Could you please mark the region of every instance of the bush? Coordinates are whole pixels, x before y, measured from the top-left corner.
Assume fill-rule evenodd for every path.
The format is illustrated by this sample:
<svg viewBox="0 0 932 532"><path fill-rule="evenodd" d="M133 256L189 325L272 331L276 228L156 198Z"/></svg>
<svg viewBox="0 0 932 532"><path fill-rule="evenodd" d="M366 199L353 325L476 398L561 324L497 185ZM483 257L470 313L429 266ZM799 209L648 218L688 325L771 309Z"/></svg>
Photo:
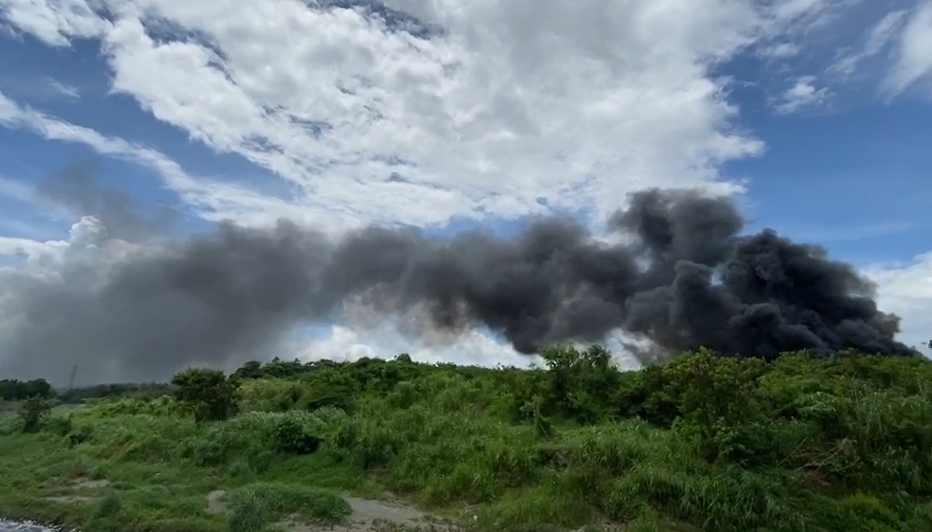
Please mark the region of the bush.
<svg viewBox="0 0 932 532"><path fill-rule="evenodd" d="M615 406L621 381L621 373L613 366L611 354L600 346L593 346L584 351L571 347L557 347L545 350L540 355L546 362L550 379L550 388L548 398L549 408L555 413L584 424L593 424L611 419L615 413Z"/></svg>
<svg viewBox="0 0 932 532"><path fill-rule="evenodd" d="M924 360L843 353L824 358L793 352L771 361L719 356L703 349L637 372L618 371L606 350L559 347L545 352L546 369L481 368L382 360L251 363L232 380L209 370L188 370L175 377L175 398L158 396L95 400L67 414L43 417L41 435L16 435L22 425L14 415L0 421L0 467L9 473L36 468L36 497L46 497L45 479L117 473L123 508L101 528L112 529L120 518L139 520L123 527L142 530L207 529L220 521L204 514L188 523L160 513L153 496L143 499L137 481L144 477L165 485L190 477L192 486L182 486L185 516L203 511L205 489L229 488L227 528L236 531L259 531L293 513L307 521L338 522L349 510L342 498L313 484L344 490L389 491L429 505L469 509L475 531L570 531L599 518L608 519L605 529L801 532L911 532L932 529L932 364ZM63 509L33 502L31 507L54 508L55 516L94 512L94 507ZM18 479L4 486L12 492L27 483Z"/></svg>
<svg viewBox="0 0 932 532"><path fill-rule="evenodd" d="M241 530L256 530L248 527L261 523L268 523L290 516L296 516L310 523L338 523L343 521L352 513L349 504L340 496L327 490L284 483L274 483L265 482L249 484L231 492L228 497L231 510L231 530L234 518Z"/></svg>
<svg viewBox="0 0 932 532"><path fill-rule="evenodd" d="M228 519L228 532L257 532L263 529L265 524L263 513L264 511L263 504L254 493L240 495L237 499L231 509Z"/></svg>
<svg viewBox="0 0 932 532"><path fill-rule="evenodd" d="M275 434L276 447L278 451L287 454L303 455L316 452L322 443L322 438L316 435L311 433L308 427L297 420L292 418L287 418L280 421L277 427Z"/></svg>
<svg viewBox="0 0 932 532"><path fill-rule="evenodd" d="M225 420L234 413L236 407L237 391L233 380L227 379L222 371L199 368L189 368L173 376L172 383L176 388L176 398L194 417L197 422Z"/></svg>
<svg viewBox="0 0 932 532"><path fill-rule="evenodd" d="M40 396L32 396L25 400L22 405L19 412L19 416L22 422L22 432L31 433L39 431L42 426L43 422L49 414L54 406L53 402Z"/></svg>

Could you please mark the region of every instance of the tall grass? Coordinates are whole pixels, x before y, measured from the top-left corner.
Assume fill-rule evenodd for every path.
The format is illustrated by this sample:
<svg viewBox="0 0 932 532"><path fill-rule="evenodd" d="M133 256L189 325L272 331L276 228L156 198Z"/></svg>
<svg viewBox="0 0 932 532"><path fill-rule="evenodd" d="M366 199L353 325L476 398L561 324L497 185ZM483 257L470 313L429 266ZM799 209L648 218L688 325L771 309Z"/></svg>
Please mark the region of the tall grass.
<svg viewBox="0 0 932 532"><path fill-rule="evenodd" d="M305 521L335 523L349 518L350 508L336 493L394 494L461 521L462 526L481 531L568 531L585 525L636 530L811 532L932 531L932 371L928 362L847 354L825 360L792 353L770 364L697 353L649 370L628 375L585 358L602 355L568 350L547 370L529 371L423 366L405 360L310 367L273 367L276 377L261 376L240 381L240 413L227 421L196 424L172 398L99 400L74 411L52 413L39 434L19 434L15 416L0 417L0 493L20 493L13 502L0 501L0 513L45 518L80 525L88 532L134 523L134 530L170 530L190 521L191 530L260 530L294 515ZM88 477L112 481L94 504L66 508L49 502L48 496L74 491L73 483ZM226 515L208 513L206 493L226 489Z"/></svg>

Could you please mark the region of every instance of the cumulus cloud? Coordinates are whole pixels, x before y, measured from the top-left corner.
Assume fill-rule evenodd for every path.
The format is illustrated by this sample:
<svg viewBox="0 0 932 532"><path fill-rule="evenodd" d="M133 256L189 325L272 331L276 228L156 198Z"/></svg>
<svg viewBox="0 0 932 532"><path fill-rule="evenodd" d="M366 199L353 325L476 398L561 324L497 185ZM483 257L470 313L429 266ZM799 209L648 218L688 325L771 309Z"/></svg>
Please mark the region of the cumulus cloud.
<svg viewBox="0 0 932 532"><path fill-rule="evenodd" d="M43 242L32 239L0 236L0 256L22 256L31 260L58 259L62 249L67 245L67 241L52 240Z"/></svg>
<svg viewBox="0 0 932 532"><path fill-rule="evenodd" d="M0 236L0 264L7 262L6 266L0 267L0 316L9 319L18 315L23 309L17 305L11 307L4 304L13 301L13 294L31 279L46 282L52 279L62 279L68 277L79 285L98 275L104 275L113 264L124 260L132 253L144 250L143 246L117 238L111 238L104 223L94 216L82 216L76 223L72 224L66 239L37 240L33 239ZM11 266L8 262L15 259L23 259L26 268ZM12 330L0 327L0 340ZM74 276L74 272L81 272L80 278Z"/></svg>
<svg viewBox="0 0 932 532"><path fill-rule="evenodd" d="M106 0L95 3L1 0L9 24L52 45L67 46L72 38L98 38L112 71L112 91L130 96L155 117L179 128L215 151L239 154L297 188L296 202L309 210L355 221L425 225L442 223L452 217L521 216L553 209L610 212L625 193L648 185L679 186L713 182L720 162L761 152L762 143L733 127L736 109L726 101L724 82L710 75L711 68L757 40L768 39L822 11L827 2L799 1L772 10L752 1L703 0L663 3L646 0L567 2L480 1L474 2L392 0L383 4L309 3L292 0L185 2L178 0ZM249 200L241 196L213 207L236 215ZM721 190L737 190L734 184L718 184ZM270 208L267 223L280 214ZM92 6L108 10L106 18Z"/></svg>
<svg viewBox="0 0 932 532"><path fill-rule="evenodd" d="M903 318L903 327L902 340L909 345L922 346L932 338L932 253L926 253L905 264L897 264L875 265L865 269L865 274L878 284L878 302L883 308L895 313Z"/></svg>
<svg viewBox="0 0 932 532"><path fill-rule="evenodd" d="M422 342L400 334L397 329L387 322L374 327L369 326L335 325L329 327L326 337L293 341L291 351L299 360L357 360L364 357L377 358L390 358L406 352L415 360L431 363L442 362L470 365L494 366L499 364L507 366L526 367L533 359L517 353L511 347L498 342L488 334L474 330L458 336L454 342L440 343Z"/></svg>
<svg viewBox="0 0 932 532"><path fill-rule="evenodd" d="M193 175L158 149L61 120L0 94L0 124L59 141L84 144L104 155L128 160L153 171L196 214L210 221L233 219L240 226L267 226L280 217L332 231L370 224L440 225L454 217L512 217L585 209L599 220L620 205L626 193L650 186L703 186L715 192L736 192L741 185L719 181L718 168L725 161L760 154L764 144L736 126L738 109L728 101L728 81L713 74L717 66L754 44L778 58L799 52L791 37L824 24L841 0L795 0L775 3L752 0L581 0L472 0L310 1L286 0L189 2L180 0L0 0L0 18L17 32L32 35L51 46L66 47L79 38L96 40L111 71L111 92L133 98L143 110L217 153L237 154L287 183L295 195L284 199L212 176ZM69 240L55 243L0 242L1 249L93 265L93 254L145 253L145 249L130 243L139 234L115 234L133 227L107 218L120 214L81 204L72 206L77 220ZM313 341L293 351L311 358L329 350L357 355L376 351L371 345L399 346L383 324L354 323L332 327L330 340ZM479 331L457 340L467 347L442 350L429 342L423 349L454 358L473 353L506 360L518 356ZM809 78L801 78L786 96L811 105L826 95ZM72 273L101 275L92 268L66 269Z"/></svg>

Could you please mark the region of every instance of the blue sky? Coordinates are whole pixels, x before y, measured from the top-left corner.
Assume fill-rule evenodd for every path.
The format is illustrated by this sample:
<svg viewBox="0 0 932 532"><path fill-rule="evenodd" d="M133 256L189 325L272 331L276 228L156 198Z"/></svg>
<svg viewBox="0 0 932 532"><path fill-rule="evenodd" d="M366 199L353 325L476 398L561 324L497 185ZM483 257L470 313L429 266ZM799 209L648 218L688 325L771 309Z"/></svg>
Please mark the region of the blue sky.
<svg viewBox="0 0 932 532"><path fill-rule="evenodd" d="M767 144L767 153L761 157L726 164L723 174L737 178L746 177L752 179L747 196L753 205L750 211L757 224L774 227L797 238L824 244L840 257L861 264L882 261L907 260L929 249L926 232L932 223L932 212L928 208L932 195L932 185L926 177L932 162L932 151L924 149L932 140L928 125L932 119L932 106L919 98L890 102L867 101L846 110L780 115L759 113L747 122Z"/></svg>
<svg viewBox="0 0 932 532"><path fill-rule="evenodd" d="M586 10L569 2L476 2L392 0L373 10L374 2L326 2L324 7L288 0L185 2L181 0L104 0L97 3L0 0L0 255L41 265L69 243L69 230L84 215L35 200L34 185L75 161L93 161L101 183L125 190L146 208L165 203L185 212L179 231L202 230L223 219L259 226L284 216L331 231L368 223L405 223L447 233L478 224L510 231L528 217L558 210L598 221L620 204L626 192L650 186L705 186L739 195L754 229L770 226L792 237L825 245L836 258L851 261L879 282L880 305L904 316L904 340L919 343L932 326L932 245L927 236L932 220L932 149L932 3L927 1L790 0L776 3L751 0L668 2L591 0ZM404 343L384 330L363 333L340 329L316 348L358 353L376 341L400 348ZM502 347L478 338L449 357L484 348L491 357L510 357ZM433 33L410 30L418 21L432 23Z"/></svg>

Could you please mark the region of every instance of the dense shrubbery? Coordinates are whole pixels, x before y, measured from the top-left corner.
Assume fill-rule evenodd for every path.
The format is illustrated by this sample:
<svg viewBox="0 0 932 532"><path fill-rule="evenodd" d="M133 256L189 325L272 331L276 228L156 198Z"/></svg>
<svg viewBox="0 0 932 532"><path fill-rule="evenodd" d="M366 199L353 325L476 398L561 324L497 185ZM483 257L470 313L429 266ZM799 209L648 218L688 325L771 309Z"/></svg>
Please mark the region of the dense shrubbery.
<svg viewBox="0 0 932 532"><path fill-rule="evenodd" d="M607 351L595 347L585 350L558 348L542 353L547 367L539 370L497 369L418 364L403 356L393 361L248 363L228 377L208 370L188 370L176 376L173 397L106 401L73 411L65 425L56 413L44 422L49 432L88 459L117 463L178 464L220 473L228 484L254 486L237 492L238 517L244 524L282 511L260 501L262 494L305 486L346 489L363 485L368 477L395 493L408 494L428 505L473 509L471 526L486 530L565 530L596 522L627 523L626 531L649 530L883 532L932 530L932 363L924 359L874 357L848 352L824 359L791 352L770 363L755 359L720 357L703 350L635 373L616 370ZM325 493L303 488L303 497L326 499ZM346 512L328 502L321 511Z"/></svg>

